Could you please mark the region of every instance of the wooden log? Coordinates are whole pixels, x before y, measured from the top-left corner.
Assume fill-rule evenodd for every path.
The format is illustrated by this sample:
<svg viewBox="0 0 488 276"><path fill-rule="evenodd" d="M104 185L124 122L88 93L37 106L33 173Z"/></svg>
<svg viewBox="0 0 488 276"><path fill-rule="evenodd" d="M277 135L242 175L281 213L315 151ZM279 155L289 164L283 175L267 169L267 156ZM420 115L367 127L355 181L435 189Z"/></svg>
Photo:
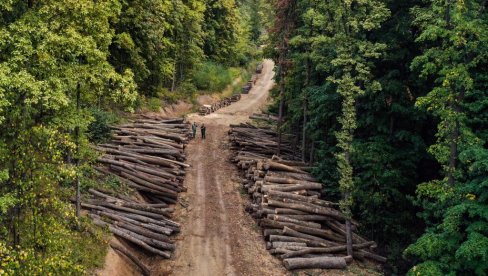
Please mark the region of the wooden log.
<svg viewBox="0 0 488 276"><path fill-rule="evenodd" d="M144 234L140 231L137 233L145 235L152 238L158 239L162 241L170 243L172 242L167 236L173 232L173 229L160 225L143 223L133 219L117 215L119 214L103 211L97 211L96 214L110 219L114 221L126 222L139 227L155 233L156 234L148 233Z"/></svg>
<svg viewBox="0 0 488 276"><path fill-rule="evenodd" d="M180 188L179 185L168 180L154 176L141 172L133 171L125 169L125 168L113 165L110 165L110 168L115 171L118 171L120 175L136 183L153 189L158 190L165 192L169 190L175 193L179 192ZM131 175L131 178L127 177L126 174Z"/></svg>
<svg viewBox="0 0 488 276"><path fill-rule="evenodd" d="M313 228L302 226L292 223L286 222L282 222L266 219L261 219L259 224L264 227L282 229L284 229L285 226L296 231L307 234L328 239L333 241L340 242L345 242L345 238L341 236L336 235L331 230L325 229L321 229Z"/></svg>
<svg viewBox="0 0 488 276"><path fill-rule="evenodd" d="M282 257L285 258L292 258L302 256L308 254L313 254L320 253L318 254L329 253L346 252L347 248L347 245L338 245L340 246L335 246L324 248L309 248L298 251L288 253ZM369 242L365 243L352 245L354 249L360 249L370 247L373 242Z"/></svg>
<svg viewBox="0 0 488 276"><path fill-rule="evenodd" d="M270 254L274 255L279 254L285 254L293 251L287 249L281 248L277 248L275 249L271 249L269 250Z"/></svg>
<svg viewBox="0 0 488 276"><path fill-rule="evenodd" d="M180 226L179 224L168 219L158 219L158 220L143 216L137 214L127 213L121 213L119 215L133 219L141 222L158 225L163 227L167 227L171 229L176 232L180 232Z"/></svg>
<svg viewBox="0 0 488 276"><path fill-rule="evenodd" d="M263 230L263 234L266 238L267 237L271 235L282 235L283 233L282 229L265 229Z"/></svg>
<svg viewBox="0 0 488 276"><path fill-rule="evenodd" d="M139 185L144 186L152 190L155 190L161 192L158 194L162 194L164 195L172 198L176 198L178 193L173 190L157 185L151 183L143 179L141 179L125 172L126 171L123 171L119 174L123 177Z"/></svg>
<svg viewBox="0 0 488 276"><path fill-rule="evenodd" d="M335 209L318 206L315 206L311 204L306 203L302 203L288 202L292 200L285 200L285 202L274 200L269 199L267 203L270 206L279 207L298 210L306 212L312 214L324 215L332 217L337 219L344 220L345 218L343 214L336 210Z"/></svg>
<svg viewBox="0 0 488 276"><path fill-rule="evenodd" d="M94 224L100 226L104 227L108 227L111 232L117 236L118 236L131 242L152 253L159 255L165 258L170 258L171 254L168 252L163 251L155 248L149 245L145 242L140 240L141 239L136 238L129 233L118 228L110 225L100 220L95 218L96 219L93 219Z"/></svg>
<svg viewBox="0 0 488 276"><path fill-rule="evenodd" d="M289 217L272 214L270 214L266 216L268 217L267 218L278 221L284 222L288 222L307 227L321 229L321 225L317 223L303 221L295 219L289 218Z"/></svg>
<svg viewBox="0 0 488 276"><path fill-rule="evenodd" d="M147 164L148 165L138 165L130 162L124 161L120 161L112 159L104 158L99 158L98 161L109 164L109 165L124 168L130 171L143 173L163 179L170 181L176 181L177 177L176 176L171 169L169 169ZM118 158L121 156L114 156L114 158Z"/></svg>
<svg viewBox="0 0 488 276"><path fill-rule="evenodd" d="M323 238L312 235L306 234L307 233L302 233L291 228L287 226L285 226L282 231L282 235L285 235L295 237L302 238L310 240L315 241L326 244L329 246L341 245L341 244L327 240L323 239Z"/></svg>
<svg viewBox="0 0 488 276"><path fill-rule="evenodd" d="M346 234L346 228L345 226L341 227L341 225L337 225L334 221L326 221L325 224L335 232L345 236ZM352 241L355 243L362 243L367 242L366 240L355 233L352 233Z"/></svg>
<svg viewBox="0 0 488 276"><path fill-rule="evenodd" d="M307 181L315 182L317 180L308 173L296 173L286 172L272 171L268 171L266 176L269 177L289 178L296 179L300 180ZM272 181L275 182L277 181Z"/></svg>
<svg viewBox="0 0 488 276"><path fill-rule="evenodd" d="M305 243L310 247L328 247L329 245L325 243L323 243L316 241L308 239L295 237L279 235L270 235L269 237L269 241L273 241L292 242L300 242Z"/></svg>
<svg viewBox="0 0 488 276"><path fill-rule="evenodd" d="M133 262L140 270L143 276L150 276L150 271L148 267L136 256L129 250L125 247L112 241L111 240L110 245L114 251L120 254Z"/></svg>
<svg viewBox="0 0 488 276"><path fill-rule="evenodd" d="M277 208L275 209L274 210L275 214L288 215L306 215L309 213L302 211L286 208ZM269 207L268 209L270 209Z"/></svg>
<svg viewBox="0 0 488 276"><path fill-rule="evenodd" d="M96 147L97 150L108 153L118 155L127 156L135 159L141 161L145 162L149 164L153 164L165 167L172 168L179 168L179 166L173 163L172 160L165 159L160 157L144 155L126 151L118 150L110 148L108 148Z"/></svg>
<svg viewBox="0 0 488 276"><path fill-rule="evenodd" d="M111 209L121 211L127 213L131 213L141 215L152 218L159 219L166 219L166 217L162 215L158 214L151 213L125 207L114 205L116 204L104 204L103 207L90 204L82 203L81 202L81 206L84 208L99 210L104 211L108 209Z"/></svg>
<svg viewBox="0 0 488 276"><path fill-rule="evenodd" d="M309 203L320 206L325 207L337 206L338 204L331 202L314 198L294 194L290 193L272 190L273 191L268 191L265 197L274 198L285 198L303 202Z"/></svg>
<svg viewBox="0 0 488 276"><path fill-rule="evenodd" d="M290 172L299 173L306 173L306 172L300 169L294 168L296 167L289 166L275 162L271 161L267 161L264 165L264 168L267 170L274 170Z"/></svg>
<svg viewBox="0 0 488 276"><path fill-rule="evenodd" d="M307 184L292 184L282 185L270 187L262 187L262 192L267 192L273 190L285 192L291 192L305 190L318 190L322 189L322 185L318 183L317 184L311 183Z"/></svg>
<svg viewBox="0 0 488 276"><path fill-rule="evenodd" d="M347 264L345 258L341 257L319 257L317 258L294 258L284 259L283 262L285 266L288 270L301 269L309 269L313 268L324 269L342 269L346 268Z"/></svg>
<svg viewBox="0 0 488 276"><path fill-rule="evenodd" d="M333 220L335 219L328 216L316 215L297 215L285 214L287 215L282 215L282 216L293 219L304 221L328 221Z"/></svg>
<svg viewBox="0 0 488 276"><path fill-rule="evenodd" d="M270 242L270 248L267 249L273 248L288 247L294 247L292 246L301 247L307 247L307 244L302 242L286 242L277 241L273 242Z"/></svg>
<svg viewBox="0 0 488 276"><path fill-rule="evenodd" d="M387 260L388 259L384 257L367 251L365 250L359 250L359 252L354 252L354 254L356 254L364 258L372 259L373 260L381 263L385 263Z"/></svg>

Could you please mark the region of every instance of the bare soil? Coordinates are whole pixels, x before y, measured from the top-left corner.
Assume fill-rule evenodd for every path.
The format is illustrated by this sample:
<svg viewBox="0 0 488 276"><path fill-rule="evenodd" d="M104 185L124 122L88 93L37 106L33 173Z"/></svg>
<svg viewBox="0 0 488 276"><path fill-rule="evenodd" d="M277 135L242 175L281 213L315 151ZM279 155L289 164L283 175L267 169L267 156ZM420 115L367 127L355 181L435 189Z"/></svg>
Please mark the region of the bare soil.
<svg viewBox="0 0 488 276"><path fill-rule="evenodd" d="M202 139L199 132L197 138L189 144L186 150L191 167L187 172L185 183L189 190L181 199L189 203L188 209L181 208L177 216L183 224L183 231L177 244L177 250L174 260L167 262L161 262L160 267L155 269L157 275L164 273L175 275L281 275L287 274L280 263L266 252L264 243L258 227L252 218L245 213L244 208L246 197L241 194L237 171L234 165L229 161L231 153L228 149L227 134L229 124L247 121L249 115L263 107L266 102L269 90L273 85L273 65L271 61L266 61L264 72L259 80L248 95L243 95L240 101L204 117L192 114L187 117L190 122L196 121L198 125L205 124L207 129L207 139Z"/></svg>

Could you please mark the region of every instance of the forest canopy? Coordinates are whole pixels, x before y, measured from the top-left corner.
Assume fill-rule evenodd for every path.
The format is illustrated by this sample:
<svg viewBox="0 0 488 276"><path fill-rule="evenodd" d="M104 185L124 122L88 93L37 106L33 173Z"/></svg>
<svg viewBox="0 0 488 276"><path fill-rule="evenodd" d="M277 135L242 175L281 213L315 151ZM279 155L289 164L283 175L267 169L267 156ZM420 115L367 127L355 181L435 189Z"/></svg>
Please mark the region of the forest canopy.
<svg viewBox="0 0 488 276"><path fill-rule="evenodd" d="M244 68L263 56L274 60L276 86L273 92L275 102L268 111L280 114L279 131L292 135L303 160L314 165L314 174L323 184L322 197L341 202L340 207L349 219L360 221L362 235L378 242L380 254L388 256L385 274L436 275L488 275L488 70L488 0L328 0L2 0L0 8L0 275L80 275L99 265L104 255L103 233L93 233L90 222L81 217L71 202L77 186L84 191L94 185L92 164L97 157L89 143L106 139L118 114L178 100L192 101L197 91L217 92L233 82L235 68ZM104 185L115 185L113 179L103 179Z"/></svg>
<svg viewBox="0 0 488 276"><path fill-rule="evenodd" d="M230 67L243 67L256 58L256 46L265 29L267 19L257 11L265 3L258 0L241 1L229 0L176 0L172 1L152 0L76 0L7 0L0 3L0 275L42 275L52 273L58 275L81 274L101 263L106 246L100 243L101 236L91 233L88 221L78 217L70 201L77 186L84 190L93 185L91 163L97 158L89 145L91 141L104 139L114 118L110 112L131 111L141 107L147 99L155 99L157 109L162 104L162 100L185 99L197 90L195 74L209 64L214 64L222 72L227 73ZM203 83L208 76L203 75Z"/></svg>
<svg viewBox="0 0 488 276"><path fill-rule="evenodd" d="M317 163L316 175L325 183L323 191L330 197L342 198L342 209L363 222L363 232L379 242L381 251L390 259L384 273L422 275L486 275L488 271L488 110L487 78L488 46L488 17L486 1L456 1L452 0L400 1L378 0L352 1L276 0L274 7L276 16L267 53L277 64L279 87L276 98L284 118L282 129L295 134L297 144L301 145L303 160Z"/></svg>

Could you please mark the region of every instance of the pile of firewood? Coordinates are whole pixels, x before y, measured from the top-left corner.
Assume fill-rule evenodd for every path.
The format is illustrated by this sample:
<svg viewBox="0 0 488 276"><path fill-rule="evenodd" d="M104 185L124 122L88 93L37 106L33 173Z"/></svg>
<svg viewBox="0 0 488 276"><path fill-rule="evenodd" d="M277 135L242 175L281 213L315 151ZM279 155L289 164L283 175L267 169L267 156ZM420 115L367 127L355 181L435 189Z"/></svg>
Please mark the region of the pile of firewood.
<svg viewBox="0 0 488 276"><path fill-rule="evenodd" d="M292 146L284 141L281 146L281 152L286 154L286 160L273 155L277 146L277 135L272 129L252 127L249 123L231 127L230 136L231 147L236 151L232 159L243 172L242 186L249 194L252 201L246 208L257 221L262 228L269 252L281 258L287 269L314 268L345 268L353 259L360 260L368 259L379 262L386 262L385 258L372 252L376 246L375 242L366 240L357 234L357 223L352 220L353 230L353 256L347 256L345 217L338 209L338 204L320 198L322 186L309 172L311 168L308 164L294 160Z"/></svg>
<svg viewBox="0 0 488 276"><path fill-rule="evenodd" d="M204 116L214 112L221 108L222 108L240 100L242 95L238 94L234 94L233 96L229 97L227 97L211 105L202 105L199 110L199 115Z"/></svg>
<svg viewBox="0 0 488 276"><path fill-rule="evenodd" d="M128 186L137 191L139 201L126 197L95 189L89 191L93 197L83 202L82 207L90 212L89 216L93 219L95 224L107 227L115 235L143 249L147 252L169 258L175 247L169 236L180 231L180 225L170 219L174 210L170 205L178 202L178 193L187 190L183 185L185 169L190 166L184 163L185 159L184 149L191 135L189 124L182 119L166 119L147 117L129 123L114 127L111 142L97 145L96 149L104 153L98 160L98 165L95 169L105 174L115 176ZM121 252L128 256L131 252ZM144 270L143 264L137 264ZM118 252L122 251L118 245Z"/></svg>

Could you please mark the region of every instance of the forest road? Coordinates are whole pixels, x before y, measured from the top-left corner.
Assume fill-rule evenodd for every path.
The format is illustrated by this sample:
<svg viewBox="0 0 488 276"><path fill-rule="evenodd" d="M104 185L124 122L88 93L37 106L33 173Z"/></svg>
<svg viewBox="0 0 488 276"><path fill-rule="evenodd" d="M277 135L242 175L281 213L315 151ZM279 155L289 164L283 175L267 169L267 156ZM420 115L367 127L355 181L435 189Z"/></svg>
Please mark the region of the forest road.
<svg viewBox="0 0 488 276"><path fill-rule="evenodd" d="M207 130L207 138L203 140L198 129L197 138L190 142L186 149L187 161L192 167L188 169L184 184L188 189L187 193L181 194L182 200L188 202L189 206L185 208L179 207L175 215L182 224L182 232L178 238L175 255L171 260L153 264L155 275L200 276L243 275L288 275L281 264L266 251L264 241L255 222L243 209L248 196L241 193L237 169L229 160L231 153L228 148L228 141L227 134L230 124L240 123L248 120L249 115L260 110L266 103L269 90L274 86L273 75L273 63L269 60L265 60L263 72L259 79L249 94L243 95L241 100L204 117L192 114L187 117L190 122L196 122L199 126L204 122Z"/></svg>

